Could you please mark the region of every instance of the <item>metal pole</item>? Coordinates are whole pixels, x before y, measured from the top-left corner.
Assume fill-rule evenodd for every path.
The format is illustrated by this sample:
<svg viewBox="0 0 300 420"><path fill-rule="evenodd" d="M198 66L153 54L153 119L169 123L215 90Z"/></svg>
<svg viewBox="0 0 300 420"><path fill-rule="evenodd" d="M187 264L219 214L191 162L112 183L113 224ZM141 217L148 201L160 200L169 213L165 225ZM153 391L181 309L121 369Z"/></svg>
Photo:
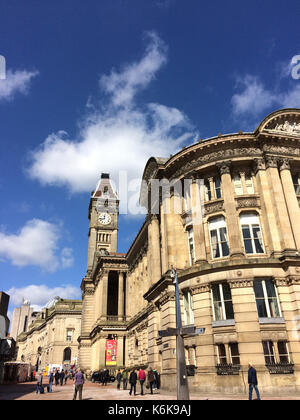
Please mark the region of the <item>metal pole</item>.
<svg viewBox="0 0 300 420"><path fill-rule="evenodd" d="M176 311L176 326L177 330L176 343L176 358L177 380L177 400L189 400L189 390L187 376L184 347L184 341L179 329L182 327L181 313L179 292L178 279L176 268L174 269L172 268L171 272L171 276L174 277L173 283L175 284Z"/></svg>

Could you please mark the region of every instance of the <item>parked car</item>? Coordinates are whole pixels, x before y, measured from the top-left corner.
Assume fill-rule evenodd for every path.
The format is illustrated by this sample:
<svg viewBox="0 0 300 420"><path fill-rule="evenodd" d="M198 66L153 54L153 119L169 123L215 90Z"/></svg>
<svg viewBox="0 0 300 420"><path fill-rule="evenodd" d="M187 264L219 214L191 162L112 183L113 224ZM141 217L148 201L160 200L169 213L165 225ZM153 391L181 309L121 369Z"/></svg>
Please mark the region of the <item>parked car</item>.
<svg viewBox="0 0 300 420"><path fill-rule="evenodd" d="M94 384L94 382L98 382L100 383L102 382L102 378L101 371L94 371L91 377L91 380ZM116 378L115 377L115 376L110 374L109 378L109 382L114 382Z"/></svg>

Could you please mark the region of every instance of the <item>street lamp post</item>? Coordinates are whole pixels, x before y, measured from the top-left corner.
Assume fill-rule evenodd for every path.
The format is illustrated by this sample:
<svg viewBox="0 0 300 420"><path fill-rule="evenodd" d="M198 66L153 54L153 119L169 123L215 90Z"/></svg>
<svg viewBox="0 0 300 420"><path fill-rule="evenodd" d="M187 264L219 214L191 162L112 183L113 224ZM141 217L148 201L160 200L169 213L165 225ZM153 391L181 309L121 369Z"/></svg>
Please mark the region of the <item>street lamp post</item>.
<svg viewBox="0 0 300 420"><path fill-rule="evenodd" d="M185 360L184 343L183 337L180 332L182 328L181 312L178 281L177 270L172 267L171 272L171 277L175 286L176 310L176 328L178 332L176 335L176 359L177 381L177 400L189 400L189 389L188 385L186 364Z"/></svg>

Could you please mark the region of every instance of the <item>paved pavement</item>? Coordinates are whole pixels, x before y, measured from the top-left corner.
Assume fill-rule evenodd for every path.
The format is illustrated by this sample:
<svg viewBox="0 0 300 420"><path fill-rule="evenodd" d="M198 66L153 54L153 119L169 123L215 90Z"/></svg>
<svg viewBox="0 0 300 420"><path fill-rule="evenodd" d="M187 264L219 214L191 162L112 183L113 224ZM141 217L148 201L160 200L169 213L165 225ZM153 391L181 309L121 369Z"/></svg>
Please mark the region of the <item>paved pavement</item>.
<svg viewBox="0 0 300 420"><path fill-rule="evenodd" d="M111 384L104 386L96 383L92 383L87 381L84 385L83 392L83 400L104 400L108 401L112 400L141 401L145 400L162 401L176 401L176 394L162 390L156 391L152 396L147 389L143 396L139 394L140 388L138 384L137 389L138 394L135 396L129 396L129 390L117 390L116 384ZM36 386L35 382L31 382L16 384L0 385L0 400L72 400L73 396L73 384L70 380L66 385L60 386L53 385L53 393L47 393L46 386L48 382L44 380L45 394L36 394ZM190 396L191 400L247 400L247 395L203 394L199 395L191 394ZM294 395L271 397L265 396L261 393L262 400L300 400L300 395ZM254 392L253 398L256 397Z"/></svg>

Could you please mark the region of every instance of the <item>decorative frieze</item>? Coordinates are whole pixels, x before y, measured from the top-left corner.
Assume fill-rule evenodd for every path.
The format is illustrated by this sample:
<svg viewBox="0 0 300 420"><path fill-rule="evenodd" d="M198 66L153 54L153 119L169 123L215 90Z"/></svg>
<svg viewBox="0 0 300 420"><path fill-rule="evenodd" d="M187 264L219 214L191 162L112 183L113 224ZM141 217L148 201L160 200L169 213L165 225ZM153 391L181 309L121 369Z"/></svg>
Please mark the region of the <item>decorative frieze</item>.
<svg viewBox="0 0 300 420"><path fill-rule="evenodd" d="M258 196L255 196L251 195L253 196L241 197L236 197L236 207L239 208L249 208L260 207L260 202Z"/></svg>
<svg viewBox="0 0 300 420"><path fill-rule="evenodd" d="M242 279L232 279L228 281L229 284L231 289L238 288L254 287L253 286L253 278L246 279L244 278Z"/></svg>
<svg viewBox="0 0 300 420"><path fill-rule="evenodd" d="M204 205L205 215L208 215L217 212L223 211L224 209L224 201L223 199L217 201L205 203Z"/></svg>

